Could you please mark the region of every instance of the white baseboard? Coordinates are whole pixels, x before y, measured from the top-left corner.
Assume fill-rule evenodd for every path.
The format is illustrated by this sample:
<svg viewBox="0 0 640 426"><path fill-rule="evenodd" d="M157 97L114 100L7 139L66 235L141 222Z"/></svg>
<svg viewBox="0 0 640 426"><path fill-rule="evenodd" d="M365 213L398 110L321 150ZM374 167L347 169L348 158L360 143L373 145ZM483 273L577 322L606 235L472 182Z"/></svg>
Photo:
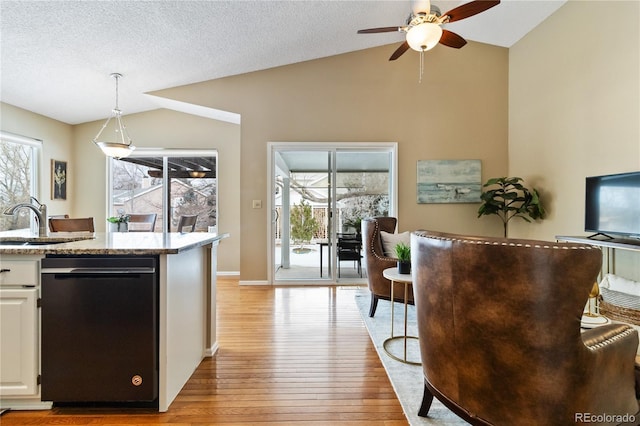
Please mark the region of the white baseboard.
<svg viewBox="0 0 640 426"><path fill-rule="evenodd" d="M38 398L12 399L9 398L5 399L0 399L0 409L21 410L50 410L53 403L49 401L42 401ZM0 424L2 423L0 420Z"/></svg>
<svg viewBox="0 0 640 426"><path fill-rule="evenodd" d="M219 346L217 342L210 348L207 348L205 351L205 357L211 357L215 355L219 348Z"/></svg>
<svg viewBox="0 0 640 426"><path fill-rule="evenodd" d="M239 277L240 276L240 272L238 271L217 271L216 274L218 276L222 276L231 277L235 276Z"/></svg>
<svg viewBox="0 0 640 426"><path fill-rule="evenodd" d="M241 280L239 281L239 285L250 285L257 286L272 285L266 280L257 280L253 281Z"/></svg>

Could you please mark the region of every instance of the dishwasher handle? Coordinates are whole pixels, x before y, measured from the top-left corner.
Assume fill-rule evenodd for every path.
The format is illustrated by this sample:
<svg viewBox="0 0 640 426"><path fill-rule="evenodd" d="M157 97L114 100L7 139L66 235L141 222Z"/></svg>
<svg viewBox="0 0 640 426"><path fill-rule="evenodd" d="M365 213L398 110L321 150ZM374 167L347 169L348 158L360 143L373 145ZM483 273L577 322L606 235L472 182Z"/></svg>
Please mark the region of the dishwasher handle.
<svg viewBox="0 0 640 426"><path fill-rule="evenodd" d="M76 268L42 268L41 273L44 274L69 275L107 275L140 274L155 274L155 268L151 267L118 267L114 268L102 267L96 268L86 267Z"/></svg>

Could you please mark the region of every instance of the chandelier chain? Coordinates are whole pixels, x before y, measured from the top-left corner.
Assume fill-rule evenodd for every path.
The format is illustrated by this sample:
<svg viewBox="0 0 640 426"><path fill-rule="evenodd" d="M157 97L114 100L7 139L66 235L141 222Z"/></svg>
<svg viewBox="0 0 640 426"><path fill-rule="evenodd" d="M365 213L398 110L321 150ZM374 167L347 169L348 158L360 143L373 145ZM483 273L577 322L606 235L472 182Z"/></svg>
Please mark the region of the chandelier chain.
<svg viewBox="0 0 640 426"><path fill-rule="evenodd" d="M115 110L120 112L119 107L119 78L123 75L119 73L112 73L111 76L116 79L115 80Z"/></svg>

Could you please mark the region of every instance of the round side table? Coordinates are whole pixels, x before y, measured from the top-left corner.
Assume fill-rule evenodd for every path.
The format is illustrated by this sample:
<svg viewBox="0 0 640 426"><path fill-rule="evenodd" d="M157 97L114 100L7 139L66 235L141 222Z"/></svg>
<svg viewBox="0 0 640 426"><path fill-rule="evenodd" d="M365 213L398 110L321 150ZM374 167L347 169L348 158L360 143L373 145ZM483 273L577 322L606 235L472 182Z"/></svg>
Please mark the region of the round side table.
<svg viewBox="0 0 640 426"><path fill-rule="evenodd" d="M421 365L421 362L409 360L407 358L407 343L408 339L419 339L415 336L409 336L407 333L407 321L408 299L408 289L411 284L412 286L412 274L399 274L396 267L384 269L383 272L383 276L391 281L391 336L383 342L383 347L385 351L391 358L404 363L414 365ZM404 333L401 335L394 335L394 283L404 283ZM403 339L404 346L403 357L399 357L394 354L387 347L389 343L398 339Z"/></svg>

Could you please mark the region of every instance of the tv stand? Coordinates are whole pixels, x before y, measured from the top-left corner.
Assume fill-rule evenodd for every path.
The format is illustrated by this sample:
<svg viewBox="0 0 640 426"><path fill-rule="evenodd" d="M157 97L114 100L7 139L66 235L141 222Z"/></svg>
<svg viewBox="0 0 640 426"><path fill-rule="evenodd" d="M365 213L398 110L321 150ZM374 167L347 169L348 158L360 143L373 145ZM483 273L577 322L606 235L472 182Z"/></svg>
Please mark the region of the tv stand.
<svg viewBox="0 0 640 426"><path fill-rule="evenodd" d="M603 249L603 255L602 274L611 273L615 273L615 270L612 250L616 249L629 251L640 252L640 240L633 238L614 238L607 240L593 239L592 236L587 237L573 236L556 236L556 241L587 244L604 248Z"/></svg>
<svg viewBox="0 0 640 426"><path fill-rule="evenodd" d="M586 238L595 240L599 241L603 241L595 237L601 236L604 237L605 240L614 240L615 238L607 234L598 232L599 233L593 234L591 235Z"/></svg>
<svg viewBox="0 0 640 426"><path fill-rule="evenodd" d="M556 241L570 242L594 245L595 246L633 251L640 251L640 240L632 238L612 238L607 240L603 240L592 238L596 235L605 235L603 234L596 234L593 236L584 237L576 236L556 236Z"/></svg>

